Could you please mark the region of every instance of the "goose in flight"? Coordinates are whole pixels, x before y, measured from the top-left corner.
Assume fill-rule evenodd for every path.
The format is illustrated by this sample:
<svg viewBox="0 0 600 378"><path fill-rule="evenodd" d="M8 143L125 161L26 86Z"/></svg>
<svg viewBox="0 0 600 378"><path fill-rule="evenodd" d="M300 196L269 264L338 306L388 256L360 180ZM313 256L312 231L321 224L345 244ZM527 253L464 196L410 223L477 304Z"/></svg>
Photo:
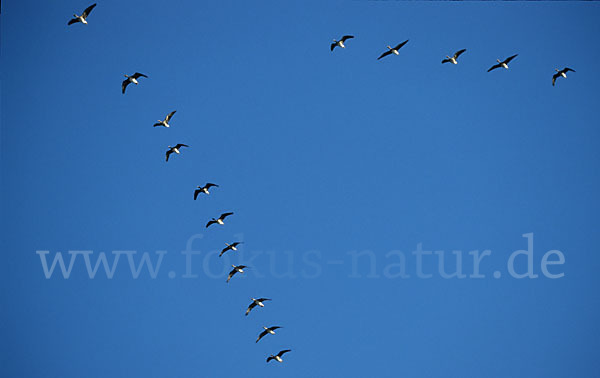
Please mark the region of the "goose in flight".
<svg viewBox="0 0 600 378"><path fill-rule="evenodd" d="M74 14L72 19L68 22L68 25L71 25L75 23L80 22L83 24L87 24L88 23L86 19L90 13L97 4L95 3L85 9L81 15L81 16L76 15L78 14Z"/></svg>
<svg viewBox="0 0 600 378"><path fill-rule="evenodd" d="M176 112L177 111L172 111L166 116L164 120L157 120L157 123L154 124L153 127L162 126L168 128L171 126L168 123L172 117Z"/></svg>
<svg viewBox="0 0 600 378"><path fill-rule="evenodd" d="M206 228L213 224L218 224L222 225L224 224L224 220L226 217L235 214L232 212L228 212L220 215L221 216L217 219L213 218L206 224Z"/></svg>
<svg viewBox="0 0 600 378"><path fill-rule="evenodd" d="M281 363L282 362L283 362L282 358L281 358L283 354L284 354L291 351L290 349L280 351L277 355L270 355L267 359L266 361L267 363L271 361L271 360L275 360Z"/></svg>
<svg viewBox="0 0 600 378"><path fill-rule="evenodd" d="M256 341L257 344L260 340L262 338L266 335L269 334L275 334L274 330L275 330L283 327L278 326L264 327L263 325L264 331L260 333Z"/></svg>
<svg viewBox="0 0 600 378"><path fill-rule="evenodd" d="M399 55L399 54L398 50L404 46L409 40L407 40L399 44L393 48L388 45L388 47L387 45L388 51L384 52L382 55L377 58L378 60L381 59L386 56L392 54Z"/></svg>
<svg viewBox="0 0 600 378"><path fill-rule="evenodd" d="M466 49L462 49L458 51L451 57L447 56L446 55L446 59L443 59L441 63L443 64L449 62L453 64L457 64L457 60L460 55L466 51Z"/></svg>
<svg viewBox="0 0 600 378"><path fill-rule="evenodd" d="M245 313L245 316L247 316L253 308L257 306L257 305L260 307L264 307L264 303L263 302L272 300L268 298L261 298L255 299L257 298L252 298L252 302L253 301L248 307Z"/></svg>
<svg viewBox="0 0 600 378"><path fill-rule="evenodd" d="M233 276L237 273L244 273L244 271L243 269L247 267L245 265L241 265L235 266L237 265L232 265L233 269L230 272L227 279L227 284Z"/></svg>
<svg viewBox="0 0 600 378"><path fill-rule="evenodd" d="M137 78L142 77L148 78L148 76L138 72L137 72L130 76L126 74L124 75L126 78L122 83L122 93L125 94L126 87L131 83L138 85L138 81Z"/></svg>
<svg viewBox="0 0 600 378"><path fill-rule="evenodd" d="M576 72L576 71L567 67L566 67L561 70L555 69L555 70L557 73L553 75L552 82L553 87L557 78L562 76L563 78L567 78L567 77L566 73L570 71L572 72Z"/></svg>
<svg viewBox="0 0 600 378"><path fill-rule="evenodd" d="M199 193L204 193L208 195L211 193L208 190L209 188L214 187L219 187L219 185L211 183L206 183L203 187L199 186L197 186L197 188L194 192L194 200L196 200Z"/></svg>
<svg viewBox="0 0 600 378"><path fill-rule="evenodd" d="M169 146L168 145L168 149L166 152L166 161L170 160L169 159L170 154L174 153L179 154L180 154L180 148L183 147L189 147L188 145L180 143L173 147Z"/></svg>
<svg viewBox="0 0 600 378"><path fill-rule="evenodd" d="M345 35L338 41L334 39L332 44L331 45L331 51L333 51L335 47L340 46L338 47L345 48L344 42L348 39L354 38L354 36L350 35Z"/></svg>
<svg viewBox="0 0 600 378"><path fill-rule="evenodd" d="M515 55L509 57L503 61L501 62L498 58L497 61L498 63L489 68L487 72L489 72L497 68L503 68L508 69L508 63L518 55L519 54L515 54Z"/></svg>
<svg viewBox="0 0 600 378"><path fill-rule="evenodd" d="M225 243L226 247L222 250L219 256L220 257L225 253L230 250L237 251L237 247L238 245L244 243L242 242L235 242L231 244Z"/></svg>

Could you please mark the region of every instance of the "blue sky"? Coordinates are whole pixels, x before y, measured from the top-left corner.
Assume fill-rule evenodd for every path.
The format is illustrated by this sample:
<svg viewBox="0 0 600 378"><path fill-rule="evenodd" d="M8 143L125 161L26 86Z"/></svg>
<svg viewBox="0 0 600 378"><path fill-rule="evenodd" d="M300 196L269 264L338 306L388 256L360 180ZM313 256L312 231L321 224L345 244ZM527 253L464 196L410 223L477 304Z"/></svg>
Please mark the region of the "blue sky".
<svg viewBox="0 0 600 378"><path fill-rule="evenodd" d="M226 377L241 371L248 376L279 377L532 377L594 377L600 367L598 276L599 149L598 136L600 4L592 2L443 2L361 1L309 2L213 2L103 1L91 12L88 25L66 23L90 3L25 1L3 3L1 27L2 100L1 105L2 320L1 373L8 377ZM111 280L101 271L91 280L79 255L67 280L57 271L47 280L37 251L49 251L48 258L78 250L90 250L93 263L101 252L136 251L135 262L146 251L155 264L160 250L163 257L155 279L144 269L133 279L124 254ZM416 276L414 251L420 242L424 250L444 251L452 272L452 250L462 250L464 272L472 272L471 250L492 251L480 265L485 278L445 279L439 276L436 254L424 258L423 270L434 275L426 280ZM506 264L512 252L527 248L527 233L533 233L534 279L509 276ZM549 250L560 250L566 263L549 268L565 277L551 280L540 273L541 258ZM385 274L398 253L405 254L408 278L392 278ZM150 76L120 94L122 75L138 71ZM265 307L242 316L252 296L273 298ZM185 248L192 239L194 278L185 278ZM225 284L229 264L248 264L249 271ZM219 259L214 254L233 240L244 240L242 248ZM193 189L208 181L221 185L193 202ZM235 211L224 226L205 227L206 221L226 211ZM577 70L551 87L553 69L567 66ZM507 70L486 71L496 60L519 54ZM254 344L262 325L279 325L285 328ZM343 50L328 51L332 38L355 34ZM180 142L191 146L165 163L166 147ZM386 47L407 40L399 55L376 60ZM439 64L445 55L466 47L457 66ZM290 347L283 364L264 362L267 355ZM151 127L153 122L176 109L169 129ZM526 271L525 259L518 258L515 270ZM370 251L353 261L355 252Z"/></svg>

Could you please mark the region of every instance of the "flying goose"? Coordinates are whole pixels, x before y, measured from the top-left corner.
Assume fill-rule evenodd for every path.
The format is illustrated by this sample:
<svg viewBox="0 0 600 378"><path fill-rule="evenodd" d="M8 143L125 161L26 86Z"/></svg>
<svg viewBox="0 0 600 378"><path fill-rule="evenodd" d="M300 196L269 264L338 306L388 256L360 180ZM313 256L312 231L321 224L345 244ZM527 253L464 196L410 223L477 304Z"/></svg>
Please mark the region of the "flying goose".
<svg viewBox="0 0 600 378"><path fill-rule="evenodd" d="M264 331L260 333L256 341L257 344L260 340L262 338L266 335L269 334L275 334L274 330L281 328L283 328L279 326L275 326L267 327L263 326L264 330Z"/></svg>
<svg viewBox="0 0 600 378"><path fill-rule="evenodd" d="M72 20L68 21L68 25L71 25L75 23L80 22L83 24L87 24L88 23L86 19L92 10L97 4L95 3L85 9L81 15L81 16L76 15L78 14L74 14Z"/></svg>
<svg viewBox="0 0 600 378"><path fill-rule="evenodd" d="M208 195L211 193L207 190L210 188L214 186L215 187L219 187L219 185L211 183L206 183L203 187L199 186L197 186L197 188L194 192L194 200L196 200L199 193L204 193Z"/></svg>
<svg viewBox="0 0 600 378"><path fill-rule="evenodd" d="M235 266L237 265L232 265L233 269L230 272L227 279L227 284L233 276L237 273L244 273L244 271L243 269L247 267L245 265L241 265Z"/></svg>
<svg viewBox="0 0 600 378"><path fill-rule="evenodd" d="M230 250L237 251L237 247L238 245L244 243L242 242L235 242L231 244L225 243L227 247L222 250L219 256L220 257L226 252Z"/></svg>
<svg viewBox="0 0 600 378"><path fill-rule="evenodd" d="M154 127L161 126L168 128L171 126L168 123L172 117L176 112L177 111L172 111L166 116L164 120L158 120L156 121L158 122L153 125Z"/></svg>
<svg viewBox="0 0 600 378"><path fill-rule="evenodd" d="M407 40L399 44L393 48L388 45L388 47L387 45L388 51L384 52L382 55L377 58L378 60L381 59L386 56L392 54L399 55L399 54L398 50L406 44L409 40Z"/></svg>
<svg viewBox="0 0 600 378"><path fill-rule="evenodd" d="M252 302L253 301L248 307L245 313L245 316L247 316L254 307L258 305L260 307L264 307L264 301L269 301L272 299L266 298L261 298L255 299L257 298L252 298Z"/></svg>
<svg viewBox="0 0 600 378"><path fill-rule="evenodd" d="M291 351L290 349L280 351L277 355L270 355L267 359L266 361L267 363L271 361L271 360L275 360L281 363L283 361L281 357L284 354Z"/></svg>
<svg viewBox="0 0 600 378"><path fill-rule="evenodd" d="M555 69L555 70L557 73L553 75L552 82L553 87L555 84L556 79L561 76L564 78L568 78L567 77L566 73L570 71L572 72L576 72L576 71L567 67L566 67L561 70Z"/></svg>
<svg viewBox="0 0 600 378"><path fill-rule="evenodd" d="M169 146L168 145L168 149L166 152L166 161L170 160L169 159L170 154L174 153L179 154L180 154L180 148L183 147L189 147L188 145L180 143L173 147Z"/></svg>
<svg viewBox="0 0 600 378"><path fill-rule="evenodd" d="M446 55L446 59L443 59L441 63L443 64L449 62L453 64L457 64L457 60L460 55L466 51L466 49L462 49L458 51L451 57L447 56Z"/></svg>
<svg viewBox="0 0 600 378"><path fill-rule="evenodd" d="M497 60L498 64L496 64L489 68L487 72L489 72L497 68L503 68L508 69L508 63L518 55L519 54L515 54L515 55L509 57L503 61L501 62L498 58Z"/></svg>
<svg viewBox="0 0 600 378"><path fill-rule="evenodd" d="M148 78L148 76L138 72L137 72L130 76L126 74L124 75L126 78L122 83L122 93L125 94L126 87L131 83L138 84L138 80L136 80L140 77L143 77Z"/></svg>
<svg viewBox="0 0 600 378"><path fill-rule="evenodd" d="M206 224L206 228L213 224L218 224L222 225L224 224L224 220L226 217L235 214L232 212L228 212L220 215L221 216L217 219L213 218Z"/></svg>
<svg viewBox="0 0 600 378"><path fill-rule="evenodd" d="M344 42L348 39L354 38L354 36L350 35L345 35L338 41L334 39L332 44L331 45L331 51L333 51L335 47L340 46L338 47L345 48Z"/></svg>

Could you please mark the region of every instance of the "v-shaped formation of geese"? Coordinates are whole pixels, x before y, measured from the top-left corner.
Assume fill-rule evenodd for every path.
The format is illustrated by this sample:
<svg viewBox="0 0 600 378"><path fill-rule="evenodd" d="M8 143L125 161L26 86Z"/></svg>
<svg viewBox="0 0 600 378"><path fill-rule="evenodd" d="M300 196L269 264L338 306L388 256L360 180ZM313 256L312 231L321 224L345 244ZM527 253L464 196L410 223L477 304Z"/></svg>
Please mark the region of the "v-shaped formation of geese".
<svg viewBox="0 0 600 378"><path fill-rule="evenodd" d="M136 85L138 85L138 81L137 79L141 77L148 78L146 75L138 72L135 72L134 74L130 76L126 74L124 75L126 78L122 83L122 93L125 94L126 89L129 84L132 83Z"/></svg>
<svg viewBox="0 0 600 378"><path fill-rule="evenodd" d="M346 40L354 38L354 36L350 35L345 35L338 41L334 39L333 42L330 47L330 48L332 52L335 48L336 47L345 48L345 46L344 44Z"/></svg>
<svg viewBox="0 0 600 378"><path fill-rule="evenodd" d="M208 189L212 187L219 187L219 185L211 183L207 183L203 186L197 186L197 188L194 192L194 200L196 200L198 195L198 194L203 193L209 195L210 193Z"/></svg>
<svg viewBox="0 0 600 378"><path fill-rule="evenodd" d="M162 126L168 128L171 126L168 123L172 117L176 112L177 111L172 111L166 116L164 120L157 120L157 123L154 124L153 127Z"/></svg>
<svg viewBox="0 0 600 378"><path fill-rule="evenodd" d="M515 58L519 54L515 54L507 58L503 61L500 61L498 58L497 61L498 63L494 65L487 70L487 72L489 72L498 68L503 68L508 69L508 63Z"/></svg>
<svg viewBox="0 0 600 378"><path fill-rule="evenodd" d="M88 23L86 19L97 4L95 3L86 8L80 16L76 14L74 14L72 19L68 21L68 25L71 25L79 22L83 24L87 24Z"/></svg>
<svg viewBox="0 0 600 378"><path fill-rule="evenodd" d="M261 298L255 299L257 298L251 298L252 300L252 302L248 307L245 313L245 317L246 316L250 313L253 308L257 306L262 307L264 307L264 303L263 302L272 300L268 298Z"/></svg>
<svg viewBox="0 0 600 378"><path fill-rule="evenodd" d="M457 60L460 55L466 51L466 49L462 49L458 51L451 57L447 56L446 55L446 59L443 59L441 63L443 64L449 62L456 65L458 63Z"/></svg>
<svg viewBox="0 0 600 378"><path fill-rule="evenodd" d="M567 78L567 77L566 73L570 71L572 72L576 72L576 71L570 68L566 67L561 70L555 69L555 70L557 73L553 75L552 80L552 86L555 86L555 82L558 77L560 77Z"/></svg>
<svg viewBox="0 0 600 378"><path fill-rule="evenodd" d="M388 51L384 52L376 59L379 60L391 54L399 55L399 51L398 50L404 46L409 40L407 38L407 40L399 44L393 48L388 45L388 47L387 45Z"/></svg>
<svg viewBox="0 0 600 378"><path fill-rule="evenodd" d="M86 8L80 16L75 14L72 19L68 21L68 26L77 23L87 24L87 18L96 6L95 3ZM135 72L132 76L125 74L126 79L122 83L122 93L125 94L126 88L132 83L138 86L138 79L142 77L148 78L148 76L139 72ZM245 311L245 317L256 307L265 307L264 302L272 300L269 298L251 298L252 301ZM376 59L379 60L391 54L399 55L399 50L409 41L408 39L394 47L387 45L387 50ZM334 39L330 46L332 52L336 47L345 48L346 41L355 37L352 35L345 35L339 40ZM498 63L489 68L488 72L500 68L508 69L508 63L515 58L518 54L509 57L503 61L497 60ZM227 279L227 283L238 273L243 274L247 266L245 265L232 265L232 269L229 273ZM209 194L209 188L219 186L212 183L207 183L203 186L198 186L194 192L194 201L200 193ZM457 64L459 56L464 53L467 49L462 49L455 52L452 57L448 56L442 60L442 64L448 63ZM233 214L233 212L222 213L218 219L213 218L206 224L206 228L213 224L217 224L224 225L225 218ZM552 84L554 86L557 78L561 77L566 78L566 72L575 72L573 69L566 67L561 70L555 69L556 73L553 75ZM169 145L166 154L166 162L172 153L179 154L182 147L189 147L188 145L180 143L173 147ZM164 120L159 120L152 126L156 127L161 126L166 128L170 127L169 123L176 111L173 111L166 116ZM263 326L264 331L261 332L256 340L256 344L267 334L275 334L275 330L283 327L277 326L267 327ZM282 349L276 355L270 354L265 361L275 360L281 363L283 361L282 356L286 353L291 352L291 349ZM225 243L226 247L221 252L219 256L221 256L229 250L236 251L238 246L244 242L235 242L230 244Z"/></svg>
<svg viewBox="0 0 600 378"><path fill-rule="evenodd" d="M180 149L183 147L189 147L188 145L180 143L173 147L172 146L168 146L168 150L166 152L166 161L170 160L169 159L169 156L173 153L180 154Z"/></svg>

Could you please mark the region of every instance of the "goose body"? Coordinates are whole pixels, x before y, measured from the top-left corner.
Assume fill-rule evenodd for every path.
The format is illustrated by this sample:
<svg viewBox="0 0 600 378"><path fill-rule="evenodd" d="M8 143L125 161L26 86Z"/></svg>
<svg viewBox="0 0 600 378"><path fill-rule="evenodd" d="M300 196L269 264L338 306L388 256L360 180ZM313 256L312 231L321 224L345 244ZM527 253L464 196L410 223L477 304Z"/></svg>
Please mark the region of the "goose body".
<svg viewBox="0 0 600 378"><path fill-rule="evenodd" d="M169 159L169 156L173 153L180 154L180 149L183 147L189 147L188 145L180 143L173 147L172 146L168 146L168 150L166 152L166 161L170 160Z"/></svg>
<svg viewBox="0 0 600 378"><path fill-rule="evenodd" d="M263 326L264 331L261 332L258 337L256 341L257 344L265 335L270 334L274 335L275 334L274 330L281 328L283 327L277 326L265 327Z"/></svg>
<svg viewBox="0 0 600 378"><path fill-rule="evenodd" d="M211 183L207 183L203 186L197 186L197 188L194 192L194 200L196 200L198 195L198 194L203 193L209 195L210 193L208 189L212 187L219 187L219 185Z"/></svg>
<svg viewBox="0 0 600 378"><path fill-rule="evenodd" d="M255 306L264 307L264 303L263 302L271 300L272 299L266 298L261 298L255 299L257 298L252 298L252 302L248 307L245 313L245 315L246 317Z"/></svg>
<svg viewBox="0 0 600 378"><path fill-rule="evenodd" d="M153 125L154 127L161 126L168 128L171 126L168 123L172 117L176 112L177 111L173 111L167 115L164 120L158 120L156 121L158 122ZM136 81L137 83L137 80Z"/></svg>
<svg viewBox="0 0 600 378"><path fill-rule="evenodd" d="M332 44L330 46L331 51L332 51L336 48L335 47L345 48L344 42L348 39L354 38L354 36L350 35L344 35L339 41L335 39L334 39Z"/></svg>
<svg viewBox="0 0 600 378"><path fill-rule="evenodd" d="M237 265L232 265L233 269L230 272L227 279L227 284L233 276L237 273L244 273L244 271L243 269L247 267L245 265L241 265L235 266Z"/></svg>
<svg viewBox="0 0 600 378"><path fill-rule="evenodd" d="M220 257L225 253L230 250L237 251L237 247L238 245L244 243L242 242L235 242L231 244L225 243L226 247L222 250L219 256Z"/></svg>
<svg viewBox="0 0 600 378"><path fill-rule="evenodd" d="M271 361L271 360L275 360L281 363L283 361L281 357L286 353L291 351L290 349L286 349L279 352L278 354L269 356L266 361L267 363Z"/></svg>
<svg viewBox="0 0 600 378"><path fill-rule="evenodd" d="M404 46L409 40L407 40L403 42L392 48L391 46L387 45L388 50L382 54L377 58L379 60L391 54L399 55L399 51L398 50Z"/></svg>
<svg viewBox="0 0 600 378"><path fill-rule="evenodd" d="M507 69L509 68L508 63L515 58L518 54L516 54L507 58L504 61L500 61L498 58L497 61L498 63L489 68L487 72L489 72L498 68L503 68Z"/></svg>
<svg viewBox="0 0 600 378"><path fill-rule="evenodd" d="M553 75L552 80L552 84L554 87L556 79L559 77L567 78L567 77L566 73L570 71L572 72L576 72L576 71L570 68L566 67L561 70L555 69L555 70L557 73Z"/></svg>
<svg viewBox="0 0 600 378"><path fill-rule="evenodd" d="M137 72L130 76L126 74L124 75L126 78L122 83L122 93L125 94L125 91L128 85L131 83L138 85L138 78L143 77L148 78L146 77L149 77L144 74Z"/></svg>
<svg viewBox="0 0 600 378"><path fill-rule="evenodd" d="M72 19L68 22L68 26L79 22L83 24L88 24L87 20L86 20L92 10L97 4L95 3L85 9L81 15L79 16L76 14L74 14Z"/></svg>
<svg viewBox="0 0 600 378"><path fill-rule="evenodd" d="M458 63L457 60L460 55L466 51L466 49L462 49L458 51L451 57L447 56L445 57L447 58L442 60L442 64L450 62L451 63L456 65Z"/></svg>
<svg viewBox="0 0 600 378"><path fill-rule="evenodd" d="M214 218L213 218L206 224L206 228L207 228L211 225L216 223L217 224L224 225L224 219L228 216L233 215L233 212L228 212L220 215L220 217L216 219Z"/></svg>

